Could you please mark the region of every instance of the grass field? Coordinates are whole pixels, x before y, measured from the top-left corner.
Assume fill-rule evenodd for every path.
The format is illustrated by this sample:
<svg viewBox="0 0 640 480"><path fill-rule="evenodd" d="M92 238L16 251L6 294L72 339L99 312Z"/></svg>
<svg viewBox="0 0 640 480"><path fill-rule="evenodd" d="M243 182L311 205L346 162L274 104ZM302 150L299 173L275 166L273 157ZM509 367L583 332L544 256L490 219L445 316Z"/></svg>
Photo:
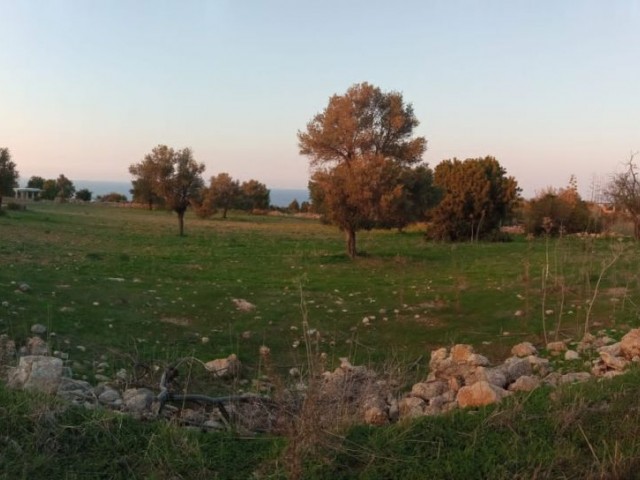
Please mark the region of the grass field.
<svg viewBox="0 0 640 480"><path fill-rule="evenodd" d="M268 345L282 368L304 364L302 331L303 308L313 334L314 348L327 353L332 360L348 355L353 363L414 362L434 348L464 341L495 360L502 359L513 344L525 339L541 344L545 329L550 340L555 336L559 320L561 337L581 338L591 299L596 297L589 315L591 324L609 327L637 324L638 282L637 245L631 241L570 238L487 244L444 244L424 242L422 232L373 231L359 234L359 248L365 255L353 262L344 255L343 240L336 228L310 220L287 217L232 215L227 221L187 218L187 237L177 237L177 218L166 212L87 205L34 205L24 212L12 212L0 219L0 301L9 302L0 312L0 331L20 340L28 336L32 323L44 323L55 336L49 338L53 348L69 352L78 374L91 375L90 364L103 355L115 369L136 361L170 361L189 354L205 361L235 352L250 369L255 367L259 345ZM238 311L233 299L245 299L257 307L251 312ZM20 281L28 283L32 290L25 294L16 291ZM603 273L603 263L617 260Z"/></svg>
<svg viewBox="0 0 640 480"><path fill-rule="evenodd" d="M430 350L455 343L469 343L495 361L504 360L513 344L527 339L542 347L545 338L580 339L586 327L592 331L605 328L613 336L639 324L638 244L626 239L569 238L528 240L519 236L509 243L447 244L425 242L421 230L361 232L358 240L362 256L351 262L345 254L342 235L333 227L302 218L231 214L229 220L186 218L186 238L177 237L177 218L166 212L91 205L60 205L37 203L25 211L11 211L0 217L0 330L21 343L35 322L48 326L50 347L68 353L74 375L93 381L97 364L107 362L111 373L141 365L163 365L189 355L205 361L236 352L244 364L243 378L251 380L260 376L259 347L268 344L278 368L305 367L308 350L327 353L331 363L346 355L355 364L366 364L378 370L402 368L407 382L425 378ZM577 388L554 401L546 390L496 408L381 428L358 427L334 439L336 448L308 461L306 478L536 478L604 478L602 474L618 469L611 478L623 478L638 465L636 399L640 377L637 373L613 381L611 389L600 384ZM227 434L198 434L162 424L139 424L110 413L57 409L54 401L0 388L0 443L0 478L35 478L41 474L53 478L102 478L261 478L283 478L282 439L264 438L241 439ZM232 299L245 299L257 307L251 312L238 311ZM80 444L88 448L83 468L76 460ZM197 389L229 387L201 382ZM18 290L21 281L31 286L26 294ZM23 447L13 453L10 437Z"/></svg>

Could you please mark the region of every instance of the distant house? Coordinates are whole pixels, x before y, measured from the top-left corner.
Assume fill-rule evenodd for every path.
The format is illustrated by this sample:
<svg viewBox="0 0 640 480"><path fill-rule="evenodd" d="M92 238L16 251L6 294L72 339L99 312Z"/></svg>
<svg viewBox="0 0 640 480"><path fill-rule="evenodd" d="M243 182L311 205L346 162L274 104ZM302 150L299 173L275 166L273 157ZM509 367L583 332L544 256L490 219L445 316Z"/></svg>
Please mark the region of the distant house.
<svg viewBox="0 0 640 480"><path fill-rule="evenodd" d="M15 199L25 201L32 200L36 200L42 190L38 188L32 188L25 187L21 188L14 188L15 195Z"/></svg>

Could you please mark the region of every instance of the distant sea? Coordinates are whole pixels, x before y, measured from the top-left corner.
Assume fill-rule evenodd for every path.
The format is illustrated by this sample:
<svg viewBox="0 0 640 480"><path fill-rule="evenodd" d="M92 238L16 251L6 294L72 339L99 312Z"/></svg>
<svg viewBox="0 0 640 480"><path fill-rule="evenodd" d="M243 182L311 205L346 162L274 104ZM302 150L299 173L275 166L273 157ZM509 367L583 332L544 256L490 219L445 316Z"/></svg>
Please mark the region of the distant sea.
<svg viewBox="0 0 640 480"><path fill-rule="evenodd" d="M131 190L131 182L113 181L100 181L78 180L73 180L76 190L87 189L93 193L93 198L113 192L124 195L131 200L130 188ZM287 207L294 199L301 203L305 201L309 201L309 193L307 189L270 189L270 197L271 205L278 207Z"/></svg>

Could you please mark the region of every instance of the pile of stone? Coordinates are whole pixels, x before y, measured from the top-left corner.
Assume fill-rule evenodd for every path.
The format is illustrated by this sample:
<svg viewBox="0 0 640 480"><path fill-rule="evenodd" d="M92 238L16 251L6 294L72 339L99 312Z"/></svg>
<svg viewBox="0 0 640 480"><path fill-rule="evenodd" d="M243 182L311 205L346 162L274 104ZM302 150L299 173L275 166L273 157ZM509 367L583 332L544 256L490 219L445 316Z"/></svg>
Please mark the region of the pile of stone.
<svg viewBox="0 0 640 480"><path fill-rule="evenodd" d="M457 408L477 407L496 403L516 392L528 392L542 385L554 386L588 380L593 377L610 378L624 372L632 362L640 362L640 329L630 330L618 343L601 331L596 335L587 334L580 342L550 342L544 349L548 357L566 360L563 368L572 370L564 373L554 371L548 358L543 358L537 348L529 342L519 343L512 348L510 357L498 365L492 365L486 357L475 352L472 346L463 343L431 352L428 378L413 385L410 392L398 399L394 392L398 389L393 380L380 377L375 371L363 366L354 366L345 357L335 370L325 372L303 383L297 368L290 374L298 382L286 392L274 392L276 380L267 378L260 381L269 384L267 390L287 403L282 405L296 415L300 413L300 408L313 408L303 413L314 415L319 428L327 428L347 419L352 422L380 425L406 418L442 414ZM130 388L127 372L123 369L94 386L85 381L73 379L70 370L60 356L51 356L46 342L39 335L31 336L20 349L5 335L0 335L0 367L9 387L55 394L69 402L89 408L100 406L151 419L159 414L158 399L152 390L145 388ZM223 428L222 420L218 414L166 405L164 416L172 416L198 428ZM235 354L203 364L214 379L237 379L243 366ZM265 404L246 404L229 408L245 418L254 418L267 430L277 422L273 411L265 411Z"/></svg>

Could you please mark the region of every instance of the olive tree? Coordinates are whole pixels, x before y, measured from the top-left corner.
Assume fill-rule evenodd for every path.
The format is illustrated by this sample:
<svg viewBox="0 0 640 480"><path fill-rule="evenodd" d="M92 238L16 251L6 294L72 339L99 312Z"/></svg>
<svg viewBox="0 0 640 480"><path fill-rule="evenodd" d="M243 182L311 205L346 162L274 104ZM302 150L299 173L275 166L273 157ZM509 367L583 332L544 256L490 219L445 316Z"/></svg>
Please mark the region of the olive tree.
<svg viewBox="0 0 640 480"><path fill-rule="evenodd" d="M367 82L351 86L344 95L332 95L324 110L313 117L304 130L298 132L300 153L310 158L312 174L309 187L315 208L322 213L327 221L338 226L345 234L347 254L353 259L357 254L356 235L358 230L390 225L392 216L402 215L405 211L397 209L406 193L402 180L405 169L420 163L422 155L426 149L425 137L414 137L413 132L419 123L410 104L406 104L399 92L384 92Z"/></svg>
<svg viewBox="0 0 640 480"><path fill-rule="evenodd" d="M204 164L195 162L191 149L187 148L176 150L165 145L159 145L146 155L143 161L130 167L130 173L144 171L150 183L152 193L163 199L167 208L177 213L179 224L179 235L184 236L184 216L188 207L200 196L204 183L201 175L205 169Z"/></svg>

